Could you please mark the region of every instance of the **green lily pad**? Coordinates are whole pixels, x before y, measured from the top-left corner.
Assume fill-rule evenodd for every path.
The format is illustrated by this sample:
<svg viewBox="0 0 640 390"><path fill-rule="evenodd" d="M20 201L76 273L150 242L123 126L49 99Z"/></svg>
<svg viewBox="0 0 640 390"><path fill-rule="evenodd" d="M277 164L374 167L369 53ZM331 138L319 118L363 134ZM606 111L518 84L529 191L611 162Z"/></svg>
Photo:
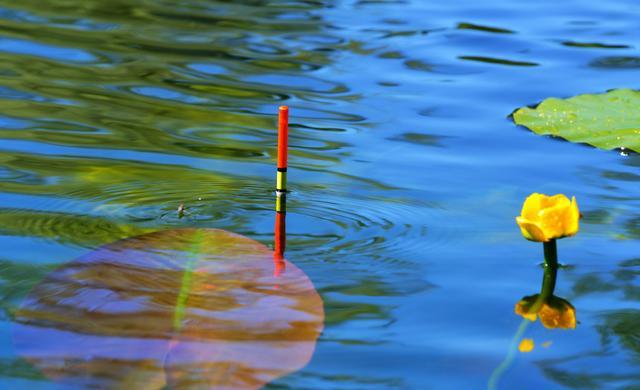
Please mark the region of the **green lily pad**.
<svg viewBox="0 0 640 390"><path fill-rule="evenodd" d="M516 124L524 126L536 133L542 135L551 135L563 138L574 143L585 143L601 149L609 150L614 149L628 149L640 153L640 91L625 89L618 89L602 94L588 94L580 95L566 99L550 98L546 99L534 108L522 107L514 112L513 117Z"/></svg>

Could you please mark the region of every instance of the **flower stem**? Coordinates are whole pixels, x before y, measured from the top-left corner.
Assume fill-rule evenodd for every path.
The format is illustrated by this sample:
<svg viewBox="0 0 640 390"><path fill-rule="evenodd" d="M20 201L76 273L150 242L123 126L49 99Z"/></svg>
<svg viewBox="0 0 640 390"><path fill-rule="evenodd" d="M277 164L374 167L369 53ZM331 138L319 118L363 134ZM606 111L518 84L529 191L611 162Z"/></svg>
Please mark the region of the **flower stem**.
<svg viewBox="0 0 640 390"><path fill-rule="evenodd" d="M544 243L544 258L545 258L543 279L540 293L534 303L529 310L530 313L537 313L545 302L552 296L555 289L557 274L558 263L557 260L557 248L555 239L554 239Z"/></svg>
<svg viewBox="0 0 640 390"><path fill-rule="evenodd" d="M557 250L556 239L552 239L547 242L544 242L544 250L545 266L549 266L552 267L557 268L558 264L557 259Z"/></svg>
<svg viewBox="0 0 640 390"><path fill-rule="evenodd" d="M541 292L541 297L545 300L553 294L555 287L558 266L557 255L557 249L556 240L553 239L547 242L544 242L544 256L545 260L544 267L544 274Z"/></svg>

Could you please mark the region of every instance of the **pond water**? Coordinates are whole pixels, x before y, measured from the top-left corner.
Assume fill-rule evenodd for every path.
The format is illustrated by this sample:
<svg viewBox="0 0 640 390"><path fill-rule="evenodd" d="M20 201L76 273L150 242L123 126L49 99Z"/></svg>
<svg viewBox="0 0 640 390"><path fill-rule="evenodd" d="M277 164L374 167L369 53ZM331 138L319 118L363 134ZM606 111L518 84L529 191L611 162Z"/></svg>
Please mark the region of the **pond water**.
<svg viewBox="0 0 640 390"><path fill-rule="evenodd" d="M547 98L640 87L639 8L634 0L606 1L447 2L366 0L357 1L53 0L0 1L0 289L2 321L0 328L0 389L69 389L28 362L13 342L16 313L34 287L59 267L104 245L153 230L183 227L224 229L272 246L277 106L287 104L291 114L287 258L309 277L324 302L324 328L308 366L267 383L267 389L640 389L640 157L539 136L514 125L508 115L515 109ZM540 290L542 246L523 239L514 219L527 195L534 192L575 194L583 216L579 235L558 242L560 263L556 292L575 307L578 323L574 330L547 329L538 321L529 324L513 312L517 301ZM534 349L524 354L515 349L521 338L534 340ZM183 219L177 214L179 204L186 205Z"/></svg>

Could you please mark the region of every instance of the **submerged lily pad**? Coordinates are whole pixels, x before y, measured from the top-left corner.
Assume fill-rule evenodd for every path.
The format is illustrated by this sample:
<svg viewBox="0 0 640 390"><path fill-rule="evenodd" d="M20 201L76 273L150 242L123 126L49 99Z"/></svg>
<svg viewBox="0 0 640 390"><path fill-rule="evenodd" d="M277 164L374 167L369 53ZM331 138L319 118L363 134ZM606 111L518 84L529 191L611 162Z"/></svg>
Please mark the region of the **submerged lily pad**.
<svg viewBox="0 0 640 390"><path fill-rule="evenodd" d="M324 321L323 303L308 277L295 265L274 256L266 246L245 237L216 229L176 229L142 235L110 244L66 264L51 273L31 291L15 314L13 336L16 352L50 378L67 388L152 389L257 389L274 379L300 369L310 360Z"/></svg>
<svg viewBox="0 0 640 390"><path fill-rule="evenodd" d="M534 108L524 107L514 112L513 117L516 124L524 126L538 134L557 136L576 143L585 143L601 149L608 150L622 148L640 152L640 91L625 89L618 89L602 94L585 94L566 99L547 98Z"/></svg>

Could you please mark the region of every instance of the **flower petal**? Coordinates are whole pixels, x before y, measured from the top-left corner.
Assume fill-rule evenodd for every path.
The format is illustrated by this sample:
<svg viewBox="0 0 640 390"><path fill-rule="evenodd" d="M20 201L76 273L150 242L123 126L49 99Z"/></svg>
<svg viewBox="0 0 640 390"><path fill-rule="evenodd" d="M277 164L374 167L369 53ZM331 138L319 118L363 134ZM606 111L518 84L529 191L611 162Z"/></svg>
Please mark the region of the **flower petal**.
<svg viewBox="0 0 640 390"><path fill-rule="evenodd" d="M573 236L578 232L579 228L579 224L580 214L579 210L575 196L572 197L571 204L566 214L564 224L564 236Z"/></svg>
<svg viewBox="0 0 640 390"><path fill-rule="evenodd" d="M551 207L540 210L539 225L547 239L551 239L563 237L565 232L564 225L565 227L565 217L570 206L570 203L567 199L567 203L561 202Z"/></svg>
<svg viewBox="0 0 640 390"><path fill-rule="evenodd" d="M523 205L521 212L521 217L531 221L537 221L538 213L542 207L542 203L546 196L542 194L537 193L533 193L527 197Z"/></svg>
<svg viewBox="0 0 640 390"><path fill-rule="evenodd" d="M544 242L548 241L542 228L537 224L524 218L520 217L516 217L516 221L520 227L523 235L527 240L539 242Z"/></svg>
<svg viewBox="0 0 640 390"><path fill-rule="evenodd" d="M543 206L544 208L548 208L558 206L565 206L565 207L570 205L570 201L566 195L562 194L557 194L552 196L546 197L545 201L543 202Z"/></svg>

